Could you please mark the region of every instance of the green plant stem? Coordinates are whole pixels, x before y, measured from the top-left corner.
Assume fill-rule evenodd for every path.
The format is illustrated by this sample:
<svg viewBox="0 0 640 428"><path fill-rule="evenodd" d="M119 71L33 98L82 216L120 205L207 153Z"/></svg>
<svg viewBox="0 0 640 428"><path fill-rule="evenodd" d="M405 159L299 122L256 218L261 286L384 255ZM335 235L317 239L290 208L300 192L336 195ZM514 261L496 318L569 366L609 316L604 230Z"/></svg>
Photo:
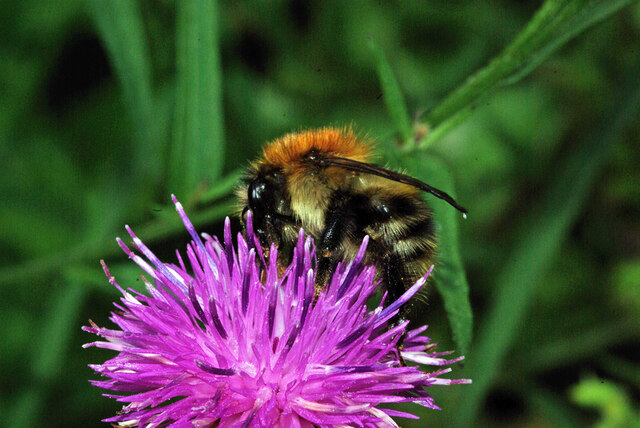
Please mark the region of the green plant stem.
<svg viewBox="0 0 640 428"><path fill-rule="evenodd" d="M465 83L458 88L428 114L426 122L437 125L477 99L511 72L517 69L524 62L525 57L537 46L530 41L537 38L539 40L542 36L535 36L539 33L546 34L543 30L557 15L567 1L560 0L547 0L530 21L525 28L514 40L511 44L506 47L502 54L495 58L485 67L467 79Z"/></svg>
<svg viewBox="0 0 640 428"><path fill-rule="evenodd" d="M228 195L231 191L238 183L245 171L245 168L238 168L220 179L216 181L215 185L198 197L198 203L205 204L213 201L224 196Z"/></svg>
<svg viewBox="0 0 640 428"><path fill-rule="evenodd" d="M109 239L105 238L97 242L86 242L62 252L26 262L21 265L4 269L0 273L0 284L18 283L47 275L62 268L63 266L75 263L111 257L121 254L121 250ZM155 242L183 231L184 227L176 214L174 218L164 217L156 219L143 226L135 228L136 234L149 243ZM235 200L227 200L201 211L191 214L190 218L195 226L216 221L225 217L228 213L232 212L236 204Z"/></svg>
<svg viewBox="0 0 640 428"><path fill-rule="evenodd" d="M609 16L620 9L636 0L547 0L516 38L496 57L486 66L470 77L426 115L425 121L432 133L419 144L419 148L424 149L447 133L469 116L477 102L494 91L497 87L507 84L513 84L528 74L561 46L587 28Z"/></svg>
<svg viewBox="0 0 640 428"><path fill-rule="evenodd" d="M469 104L452 116L443 121L440 125L430 130L419 144L419 147L423 149L430 146L433 142L437 141L445 135L454 129L463 122L476 110L476 106L473 104Z"/></svg>

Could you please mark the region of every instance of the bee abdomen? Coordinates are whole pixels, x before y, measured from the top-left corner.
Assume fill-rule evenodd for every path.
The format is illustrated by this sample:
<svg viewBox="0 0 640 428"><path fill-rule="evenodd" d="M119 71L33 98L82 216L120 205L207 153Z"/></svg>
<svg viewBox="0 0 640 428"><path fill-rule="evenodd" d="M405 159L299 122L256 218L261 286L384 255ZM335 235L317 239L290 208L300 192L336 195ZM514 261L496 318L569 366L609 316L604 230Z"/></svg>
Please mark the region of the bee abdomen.
<svg viewBox="0 0 640 428"><path fill-rule="evenodd" d="M380 197L373 201L371 208L376 212L370 215L370 220L365 230L374 239L382 244L387 249L398 253L403 258L410 258L418 253L433 252L435 245L435 230L431 212L425 203L420 198L401 195L394 195L387 198Z"/></svg>
<svg viewBox="0 0 640 428"><path fill-rule="evenodd" d="M405 260L412 260L416 258L422 258L426 256L430 256L435 250L436 245L435 240L434 225L431 217L425 217L413 222L397 227L397 233L393 236L388 236L388 243L392 250Z"/></svg>
<svg viewBox="0 0 640 428"><path fill-rule="evenodd" d="M436 249L435 228L430 209L422 199L413 195L385 194L379 191L375 197L370 198L369 212L358 217L367 225L363 228L376 244L374 250L378 260L387 259L392 266L386 266L384 269L393 271L394 282L400 281L405 288L411 286L416 279L421 276L432 260Z"/></svg>

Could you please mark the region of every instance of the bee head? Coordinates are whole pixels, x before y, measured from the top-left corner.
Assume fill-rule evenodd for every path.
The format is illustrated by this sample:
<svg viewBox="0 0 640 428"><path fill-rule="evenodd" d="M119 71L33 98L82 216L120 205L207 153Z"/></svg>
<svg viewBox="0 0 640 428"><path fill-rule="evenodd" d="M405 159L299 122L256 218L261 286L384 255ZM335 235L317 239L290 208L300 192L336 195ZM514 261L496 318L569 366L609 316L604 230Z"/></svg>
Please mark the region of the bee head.
<svg viewBox="0 0 640 428"><path fill-rule="evenodd" d="M246 196L246 205L243 211L242 220L246 222L246 211L251 210L253 214L253 219L255 232L261 242L263 248L267 248L272 243L279 244L280 236L281 222L291 219L288 203L288 199L286 189L286 180L282 172L277 169L259 169L253 176L247 179Z"/></svg>
<svg viewBox="0 0 640 428"><path fill-rule="evenodd" d="M247 190L247 200L249 208L256 213L261 212L268 214L278 212L282 206L282 202L286 192L286 181L282 173L276 170L258 174L249 184Z"/></svg>

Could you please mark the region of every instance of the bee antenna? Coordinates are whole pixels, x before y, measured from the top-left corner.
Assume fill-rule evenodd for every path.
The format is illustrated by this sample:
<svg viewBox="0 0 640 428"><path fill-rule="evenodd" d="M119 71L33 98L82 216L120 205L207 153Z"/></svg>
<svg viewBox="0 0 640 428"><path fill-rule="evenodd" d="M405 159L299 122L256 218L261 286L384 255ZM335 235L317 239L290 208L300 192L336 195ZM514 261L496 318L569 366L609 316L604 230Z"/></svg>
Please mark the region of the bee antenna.
<svg viewBox="0 0 640 428"><path fill-rule="evenodd" d="M435 188L429 185L418 180L413 179L421 184L415 187L417 187L424 191L429 193L443 200L448 203L462 213L464 218L467 218L468 211L463 207L456 202L450 195L445 192Z"/></svg>
<svg viewBox="0 0 640 428"><path fill-rule="evenodd" d="M332 166L341 167L349 170L366 173L378 176L394 181L410 185L435 196L443 200L462 213L465 219L468 212L465 208L458 204L449 194L408 175L393 171L375 164L372 164L351 159L328 155L319 158L315 156L309 159L323 167Z"/></svg>

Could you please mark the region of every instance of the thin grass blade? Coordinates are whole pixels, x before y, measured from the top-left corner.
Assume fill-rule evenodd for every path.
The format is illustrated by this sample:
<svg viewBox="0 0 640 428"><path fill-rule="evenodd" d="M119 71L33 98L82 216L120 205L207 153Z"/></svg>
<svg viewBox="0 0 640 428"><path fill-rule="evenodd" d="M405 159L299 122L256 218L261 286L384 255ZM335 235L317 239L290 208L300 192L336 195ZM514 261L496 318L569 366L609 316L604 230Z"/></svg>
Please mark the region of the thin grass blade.
<svg viewBox="0 0 640 428"><path fill-rule="evenodd" d="M473 319L469 296L469 286L460 254L458 242L458 234L459 222L462 218L461 214L447 203L434 197L426 196L427 201L434 213L433 217L438 235L438 254L433 274L435 285L443 300L458 353L463 354L467 353L472 336L472 329ZM453 179L443 162L431 155L416 152L405 158L404 163L411 175L416 177L453 196Z"/></svg>
<svg viewBox="0 0 640 428"><path fill-rule="evenodd" d="M409 146L412 146L414 142L412 127L412 121L409 115L402 91L393 72L392 68L380 46L371 40L369 44L370 48L374 54L376 60L377 70L387 110L391 118L395 128L404 143Z"/></svg>
<svg viewBox="0 0 640 428"><path fill-rule="evenodd" d="M166 140L159 138L158 131L161 127L154 122L154 103L152 87L152 67L141 13L137 2L126 0L87 0L88 9L107 51L117 77L121 85L125 106L129 114L134 135L133 142L133 178L140 180L141 186L156 186L160 181L161 162L165 149L164 144Z"/></svg>
<svg viewBox="0 0 640 428"><path fill-rule="evenodd" d="M177 15L177 50L176 54L177 84L174 136L169 163L169 191L179 196L185 203L189 203L198 190L219 177L224 163L224 129L222 91L222 77L219 46L218 2L210 0L199 2L188 0L176 1Z"/></svg>
<svg viewBox="0 0 640 428"><path fill-rule="evenodd" d="M491 60L489 64L468 78L466 82L450 94L438 105L427 114L425 121L434 131L419 145L424 149L459 124L462 119L458 116L467 117L480 98L490 95L498 87L514 83L527 75L564 44L588 28L609 17L623 7L637 0L547 0L522 31L502 53Z"/></svg>
<svg viewBox="0 0 640 428"><path fill-rule="evenodd" d="M611 117L604 118L603 125L589 134L594 136L583 141L558 169L557 175L549 180L553 185L542 201L525 220L521 235L511 253L511 258L505 261L503 269L496 282L494 303L479 331L477 343L468 359L468 375L474 381L465 395L465 399L454 419L454 426L464 427L472 424L485 397L522 323L538 284L538 280L557 253L571 226L577 217L587 196L595 181L596 174L606 161L609 146L617 139L640 110L640 88L635 82L617 98L625 101L620 108L611 109Z"/></svg>

